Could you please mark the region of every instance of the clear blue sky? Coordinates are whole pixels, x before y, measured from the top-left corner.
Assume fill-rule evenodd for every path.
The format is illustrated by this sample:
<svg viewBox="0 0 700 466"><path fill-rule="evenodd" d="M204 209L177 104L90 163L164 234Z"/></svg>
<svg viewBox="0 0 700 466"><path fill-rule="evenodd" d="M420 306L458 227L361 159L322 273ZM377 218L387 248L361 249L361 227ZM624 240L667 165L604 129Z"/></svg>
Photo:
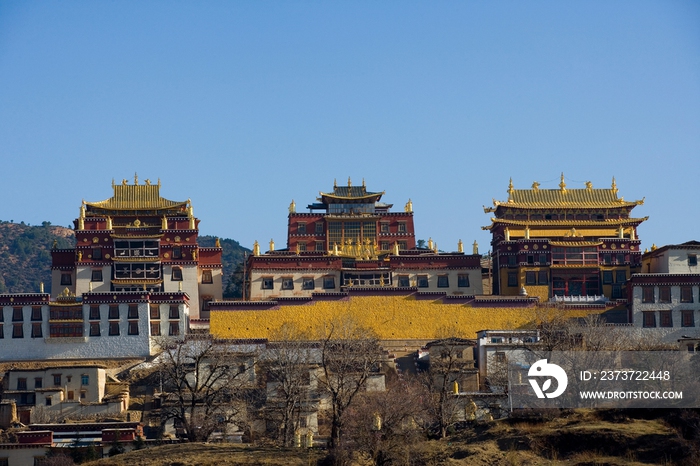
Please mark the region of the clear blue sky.
<svg viewBox="0 0 700 466"><path fill-rule="evenodd" d="M470 245L476 238L483 253L489 249L489 234L480 228L491 223L481 206L505 199L509 177L519 189L538 181L542 188L555 188L563 171L569 187L609 186L613 175L625 200L647 199L633 214L651 217L638 231L645 247L700 239L700 1L457 1L306 1L7 1L0 1L0 157L2 168L0 219L38 224L45 220L67 227L78 214L81 200L96 201L111 197L111 179L161 179L163 196L177 201L191 198L203 233L236 239L245 247L274 238L279 248L285 246L287 206L294 198L300 210L337 182L365 180L369 190L386 191L384 199L400 210L409 198L413 200L418 239L432 237L442 250L455 250L459 239Z"/></svg>

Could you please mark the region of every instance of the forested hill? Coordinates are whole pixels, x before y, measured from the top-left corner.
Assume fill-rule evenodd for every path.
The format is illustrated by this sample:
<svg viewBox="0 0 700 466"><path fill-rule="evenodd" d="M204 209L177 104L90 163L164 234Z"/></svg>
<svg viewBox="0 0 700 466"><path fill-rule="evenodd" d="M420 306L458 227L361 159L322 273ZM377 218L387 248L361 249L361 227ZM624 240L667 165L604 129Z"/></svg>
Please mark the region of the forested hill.
<svg viewBox="0 0 700 466"><path fill-rule="evenodd" d="M51 282L51 257L50 250L55 240L58 248L72 248L75 244L75 238L73 230L64 227L51 225L51 222L43 222L41 226L30 226L23 222L18 224L4 221L0 221L0 293L35 293L40 291L40 283L44 282L45 292L50 292Z"/></svg>
<svg viewBox="0 0 700 466"><path fill-rule="evenodd" d="M75 246L75 236L72 229L53 225L49 222L44 222L38 226L31 226L23 222L19 224L0 220L0 293L31 293L40 291L40 283L44 282L44 289L48 294L51 290L51 249L55 240L57 248L71 248ZM235 271L241 269L245 253L250 253L248 249L244 248L235 240L221 238L220 243L223 250L222 260L223 264L225 296L231 298L240 297L240 287L237 283ZM217 238L213 236L199 236L200 247L213 247Z"/></svg>

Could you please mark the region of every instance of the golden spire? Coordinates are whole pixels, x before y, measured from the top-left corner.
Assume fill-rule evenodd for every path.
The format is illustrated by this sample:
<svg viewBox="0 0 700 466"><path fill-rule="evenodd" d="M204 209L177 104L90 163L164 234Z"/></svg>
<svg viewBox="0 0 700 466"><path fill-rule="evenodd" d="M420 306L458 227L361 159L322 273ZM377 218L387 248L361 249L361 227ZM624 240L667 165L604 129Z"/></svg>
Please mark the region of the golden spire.
<svg viewBox="0 0 700 466"><path fill-rule="evenodd" d="M534 181L532 185L532 189L535 191L539 191L540 182Z"/></svg>
<svg viewBox="0 0 700 466"><path fill-rule="evenodd" d="M524 232L524 239L530 239L530 230L529 226L526 226Z"/></svg>
<svg viewBox="0 0 700 466"><path fill-rule="evenodd" d="M566 184L564 180L564 175L562 171L561 176L561 180L559 186L562 192L566 192Z"/></svg>
<svg viewBox="0 0 700 466"><path fill-rule="evenodd" d="M363 177L362 182L362 187L366 187L365 180Z"/></svg>
<svg viewBox="0 0 700 466"><path fill-rule="evenodd" d="M614 194L617 195L618 189L616 183L615 177L613 175L611 189Z"/></svg>
<svg viewBox="0 0 700 466"><path fill-rule="evenodd" d="M215 241L215 247L220 248L221 248L220 238L219 240L218 236Z"/></svg>
<svg viewBox="0 0 700 466"><path fill-rule="evenodd" d="M511 199L513 194L514 194L514 189L512 179L512 177L511 177L509 182L508 191L509 199Z"/></svg>
<svg viewBox="0 0 700 466"><path fill-rule="evenodd" d="M113 229L113 225L111 216L107 216L106 227L107 230L111 230Z"/></svg>
<svg viewBox="0 0 700 466"><path fill-rule="evenodd" d="M405 212L409 213L412 212L413 212L413 207L411 199L409 197L409 199L405 206Z"/></svg>
<svg viewBox="0 0 700 466"><path fill-rule="evenodd" d="M592 191L593 187L593 186L591 181L586 181L585 186L586 184L586 190L588 191Z"/></svg>
<svg viewBox="0 0 700 466"><path fill-rule="evenodd" d="M475 255L479 254L478 249L478 244L476 240L475 240L473 244L473 254Z"/></svg>
<svg viewBox="0 0 700 466"><path fill-rule="evenodd" d="M657 248L658 247L654 244L656 243L653 243L651 249L651 251L655 251Z"/></svg>
<svg viewBox="0 0 700 466"><path fill-rule="evenodd" d="M437 254L439 252L438 249L437 243L435 241L434 246L433 252Z"/></svg>
<svg viewBox="0 0 700 466"><path fill-rule="evenodd" d="M272 238L269 243L269 251L271 251L271 252L275 250L275 244Z"/></svg>
<svg viewBox="0 0 700 466"><path fill-rule="evenodd" d="M393 255L399 256L399 247L398 242L394 242Z"/></svg>
<svg viewBox="0 0 700 466"><path fill-rule="evenodd" d="M504 231L505 242L506 241L510 241L510 232L508 227L506 227Z"/></svg>
<svg viewBox="0 0 700 466"><path fill-rule="evenodd" d="M164 215L161 220L161 229L163 230L167 230L168 228L168 226L167 217Z"/></svg>
<svg viewBox="0 0 700 466"><path fill-rule="evenodd" d="M259 244L257 240L255 240L253 247L253 255L255 256L259 256L260 254L260 248Z"/></svg>
<svg viewBox="0 0 700 466"><path fill-rule="evenodd" d="M432 250L434 248L434 244L432 238L430 237L428 241L428 249Z"/></svg>
<svg viewBox="0 0 700 466"><path fill-rule="evenodd" d="M298 243L296 243L296 251L295 249L296 255L298 255L300 254L300 244Z"/></svg>
<svg viewBox="0 0 700 466"><path fill-rule="evenodd" d="M44 293L44 283L42 282L40 282L40 293Z"/></svg>
<svg viewBox="0 0 700 466"><path fill-rule="evenodd" d="M295 213L296 211L296 204L294 200L293 198L289 206L289 213Z"/></svg>
<svg viewBox="0 0 700 466"><path fill-rule="evenodd" d="M135 171L134 180L134 185L138 185L138 176L136 172Z"/></svg>
<svg viewBox="0 0 700 466"><path fill-rule="evenodd" d="M348 187L351 187L352 185L351 179L352 178L348 177Z"/></svg>
<svg viewBox="0 0 700 466"><path fill-rule="evenodd" d="M464 252L464 248L463 243L461 239L459 239L458 244L458 251L459 253L463 253Z"/></svg>

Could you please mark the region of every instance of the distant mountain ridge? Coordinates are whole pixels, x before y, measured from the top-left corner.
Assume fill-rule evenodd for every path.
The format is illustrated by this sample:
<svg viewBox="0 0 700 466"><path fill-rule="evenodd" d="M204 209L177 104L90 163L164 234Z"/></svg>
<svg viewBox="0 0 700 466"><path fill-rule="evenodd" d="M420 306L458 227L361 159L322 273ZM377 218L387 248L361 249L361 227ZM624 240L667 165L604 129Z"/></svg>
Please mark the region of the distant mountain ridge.
<svg viewBox="0 0 700 466"><path fill-rule="evenodd" d="M44 292L51 293L51 249L55 240L57 248L75 248L75 235L72 229L54 225L46 221L37 226L0 220L0 293L35 293L40 291L40 283L44 283ZM222 258L224 278L225 297L230 298L240 297L240 286L235 282L242 279L241 267L246 253L251 252L232 239L220 238L220 243L223 250ZM198 242L201 247L215 247L216 237L205 235L200 237ZM239 274L233 274L238 270Z"/></svg>

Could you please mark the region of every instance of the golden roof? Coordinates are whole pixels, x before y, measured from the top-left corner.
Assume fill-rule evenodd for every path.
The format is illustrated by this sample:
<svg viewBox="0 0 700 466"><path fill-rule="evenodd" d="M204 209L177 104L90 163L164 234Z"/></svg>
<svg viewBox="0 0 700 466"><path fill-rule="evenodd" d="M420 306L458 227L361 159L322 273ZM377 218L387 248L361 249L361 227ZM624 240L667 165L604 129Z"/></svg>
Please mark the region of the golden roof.
<svg viewBox="0 0 700 466"><path fill-rule="evenodd" d="M492 224L481 228L485 230L490 230L496 224L501 224L519 226L555 226L578 227L582 226L605 227L612 227L624 225L634 225L646 221L650 217L646 216L641 218L613 219L597 220L513 220L497 218L491 218Z"/></svg>
<svg viewBox="0 0 700 466"><path fill-rule="evenodd" d="M484 207L485 212L494 212L499 206L526 209L571 208L614 208L642 205L645 199L629 202L618 196L618 191L614 177L610 188L602 189L594 189L591 182L586 182L586 188L580 189L568 189L562 173L559 189L539 189L539 183L534 182L531 189L514 189L511 178L509 186L507 201L501 201L493 200L494 207Z"/></svg>
<svg viewBox="0 0 700 466"><path fill-rule="evenodd" d="M85 202L85 206L91 211L100 210L106 210L110 211L121 210L176 210L186 213L189 201L172 201L161 197L159 192L161 184L159 179L158 184L151 184L149 179L142 185L138 185L138 178L135 177L134 184L128 184L125 178L120 185L112 182L114 193L112 198L106 200L95 202Z"/></svg>
<svg viewBox="0 0 700 466"><path fill-rule="evenodd" d="M347 186L339 186L334 181L334 188L333 193L319 192L320 196L319 200L326 198L344 200L371 200L378 201L385 192L367 192L364 179L361 186L352 186L352 183L349 177Z"/></svg>

